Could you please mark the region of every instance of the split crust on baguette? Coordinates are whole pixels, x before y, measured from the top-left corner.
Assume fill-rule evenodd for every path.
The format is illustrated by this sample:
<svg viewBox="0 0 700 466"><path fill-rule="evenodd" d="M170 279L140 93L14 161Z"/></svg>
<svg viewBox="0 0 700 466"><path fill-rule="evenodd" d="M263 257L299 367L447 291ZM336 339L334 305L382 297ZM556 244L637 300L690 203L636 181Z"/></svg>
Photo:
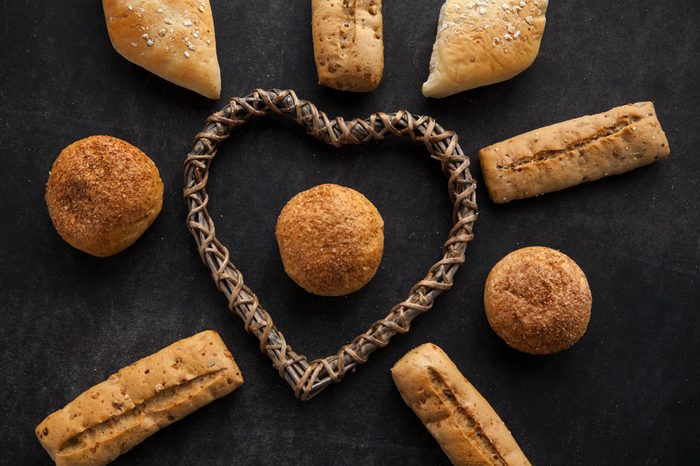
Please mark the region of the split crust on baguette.
<svg viewBox="0 0 700 466"><path fill-rule="evenodd" d="M620 174L670 156L668 141L659 122L652 102L641 102L614 108L601 114L585 116L538 129L482 149L479 154L482 171L490 197L496 203L503 203L559 190L611 175Z"/></svg>
<svg viewBox="0 0 700 466"><path fill-rule="evenodd" d="M105 381L87 390L63 408L49 416L36 427L37 438L58 466L93 466L107 464L135 446L154 433L216 399L228 394L243 383L239 368L218 334L212 331L206 331L177 342L120 370Z"/></svg>
<svg viewBox="0 0 700 466"><path fill-rule="evenodd" d="M488 403L461 373L445 353L436 345L429 343L413 349L397 362L392 369L392 376L404 400L413 410L440 445L453 464L473 466L530 466L529 462L498 415Z"/></svg>

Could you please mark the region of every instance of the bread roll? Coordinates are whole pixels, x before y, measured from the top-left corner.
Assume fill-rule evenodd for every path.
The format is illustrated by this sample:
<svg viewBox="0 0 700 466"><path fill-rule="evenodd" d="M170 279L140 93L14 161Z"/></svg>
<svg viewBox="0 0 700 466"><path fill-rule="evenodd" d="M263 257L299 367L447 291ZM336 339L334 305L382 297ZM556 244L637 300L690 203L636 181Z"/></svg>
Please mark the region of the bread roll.
<svg viewBox="0 0 700 466"><path fill-rule="evenodd" d="M163 186L158 170L152 160L137 148L126 142L110 136L93 136L75 142L64 149L53 164L47 184L45 196L49 214L59 235L73 247L98 257L110 256L123 250L135 242L153 222L162 208Z"/></svg>
<svg viewBox="0 0 700 466"><path fill-rule="evenodd" d="M63 408L49 416L36 427L37 438L58 466L95 466L107 464L132 448L154 433L216 399L228 394L243 383L240 371L219 335L213 331L205 331L177 342L156 353L120 370L105 381L87 390Z"/></svg>
<svg viewBox="0 0 700 466"><path fill-rule="evenodd" d="M463 0L447 0L441 8L437 33L430 62L430 74L422 89L425 97L441 98L467 90L508 80L525 70L533 63L538 54L545 27L545 16L548 0L487 0L483 1Z"/></svg>
<svg viewBox="0 0 700 466"><path fill-rule="evenodd" d="M575 344L585 333L590 319L592 300L591 292L585 274L573 260L561 252L545 247L528 247L511 252L494 266L487 278L484 294L484 305L489 324L498 335L510 346L517 350L533 354L552 354L568 348Z"/></svg>
<svg viewBox="0 0 700 466"><path fill-rule="evenodd" d="M220 70L216 52L216 43L212 11L208 0L103 0L103 7L110 39L116 51L128 60L173 83L199 93L211 99L219 99L221 84Z"/></svg>
<svg viewBox="0 0 700 466"><path fill-rule="evenodd" d="M312 0L312 28L315 60L320 84L344 91L368 92L377 88L382 78L384 63L382 12L382 0Z"/></svg>
<svg viewBox="0 0 700 466"><path fill-rule="evenodd" d="M483 174L490 197L495 203L503 203L555 191L611 175L623 173L666 157L670 154L669 144L657 118L653 104L649 101L619 107L597 115L585 116L532 131L482 149L479 154Z"/></svg>
<svg viewBox="0 0 700 466"><path fill-rule="evenodd" d="M361 288L374 276L381 261L384 243L383 222L382 217L372 203L360 193L352 189L331 184L323 184L298 194L287 203L280 214L276 228L276 236L285 271L300 286L311 293L323 296L339 296L348 294Z"/></svg>
<svg viewBox="0 0 700 466"><path fill-rule="evenodd" d="M454 465L477 466L525 466L530 464L528 460L501 419L489 404L461 373L445 353L436 345L428 343L413 349L400 359L392 369L392 376L405 402L409 405L422 421Z"/></svg>

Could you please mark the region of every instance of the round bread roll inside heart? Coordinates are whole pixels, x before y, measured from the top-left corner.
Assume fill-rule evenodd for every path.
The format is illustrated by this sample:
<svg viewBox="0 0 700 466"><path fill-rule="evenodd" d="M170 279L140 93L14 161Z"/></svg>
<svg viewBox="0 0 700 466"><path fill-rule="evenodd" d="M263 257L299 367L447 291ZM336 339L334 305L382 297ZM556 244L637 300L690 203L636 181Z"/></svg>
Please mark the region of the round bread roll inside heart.
<svg viewBox="0 0 700 466"><path fill-rule="evenodd" d="M362 194L352 189L332 184L323 184L297 194L282 209L276 225L276 236L285 271L299 286L311 293L323 296L342 296L361 289L375 274L381 261L384 242L384 222L376 207Z"/></svg>

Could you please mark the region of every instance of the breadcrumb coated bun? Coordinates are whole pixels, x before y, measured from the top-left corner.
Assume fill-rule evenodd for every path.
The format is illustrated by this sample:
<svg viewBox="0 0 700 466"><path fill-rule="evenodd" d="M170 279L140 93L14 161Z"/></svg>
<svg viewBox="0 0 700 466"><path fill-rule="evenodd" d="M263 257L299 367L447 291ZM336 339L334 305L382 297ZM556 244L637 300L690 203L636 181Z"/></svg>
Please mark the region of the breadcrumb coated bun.
<svg viewBox="0 0 700 466"><path fill-rule="evenodd" d="M157 168L151 159L137 148L126 142L110 136L93 136L75 142L64 149L53 164L46 187L45 197L50 217L58 233L67 243L80 250L98 257L110 256L123 250L135 242L153 222L160 212L163 198L163 184Z"/></svg>
<svg viewBox="0 0 700 466"><path fill-rule="evenodd" d="M487 278L484 295L484 304L489 323L495 332L510 346L517 350L533 354L551 354L569 348L583 336L589 323L592 301L591 293L585 274L573 260L561 252L545 247L527 247L510 253L495 265Z"/></svg>
<svg viewBox="0 0 700 466"><path fill-rule="evenodd" d="M375 275L382 258L384 241L383 219L373 204L362 194L352 189L332 184L323 184L297 194L283 208L277 221L276 236L285 271L300 286L311 293L323 296L341 296L359 290Z"/></svg>

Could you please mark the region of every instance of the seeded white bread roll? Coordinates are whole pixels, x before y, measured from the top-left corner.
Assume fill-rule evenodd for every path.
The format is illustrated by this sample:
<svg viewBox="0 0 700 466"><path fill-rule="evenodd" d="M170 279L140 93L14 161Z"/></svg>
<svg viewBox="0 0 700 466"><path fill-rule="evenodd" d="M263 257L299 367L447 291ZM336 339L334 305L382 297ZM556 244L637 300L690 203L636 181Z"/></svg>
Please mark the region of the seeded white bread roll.
<svg viewBox="0 0 700 466"><path fill-rule="evenodd" d="M384 63L383 33L381 0L312 0L312 29L315 60L320 84L344 91L367 92L376 89L382 78Z"/></svg>
<svg viewBox="0 0 700 466"><path fill-rule="evenodd" d="M482 149L479 154L482 171L490 197L497 204L559 190L607 176L626 172L669 156L670 152L668 141L657 118L653 102L641 102L618 107L597 115L585 116L532 131Z"/></svg>
<svg viewBox="0 0 700 466"><path fill-rule="evenodd" d="M219 335L213 331L205 331L177 342L115 373L107 380L87 390L62 409L48 416L36 429L36 434L42 445L58 466L93 466L107 464L162 428L182 418L210 402L231 392L243 383L240 371Z"/></svg>
<svg viewBox="0 0 700 466"><path fill-rule="evenodd" d="M447 455L453 464L471 466L529 466L530 463L515 441L505 425L490 405L461 373L447 355L436 345L429 343L413 349L400 359L392 369L392 376L404 400L419 417Z"/></svg>
<svg viewBox="0 0 700 466"><path fill-rule="evenodd" d="M103 0L103 7L110 39L116 51L128 60L173 83L199 93L211 99L219 99L221 87L220 69L217 57L214 25L209 0Z"/></svg>
<svg viewBox="0 0 700 466"><path fill-rule="evenodd" d="M545 15L549 0L447 0L441 8L437 33L430 62L430 74L422 89L424 96L441 98L467 90L508 80L525 70L533 63L538 54L545 27Z"/></svg>

